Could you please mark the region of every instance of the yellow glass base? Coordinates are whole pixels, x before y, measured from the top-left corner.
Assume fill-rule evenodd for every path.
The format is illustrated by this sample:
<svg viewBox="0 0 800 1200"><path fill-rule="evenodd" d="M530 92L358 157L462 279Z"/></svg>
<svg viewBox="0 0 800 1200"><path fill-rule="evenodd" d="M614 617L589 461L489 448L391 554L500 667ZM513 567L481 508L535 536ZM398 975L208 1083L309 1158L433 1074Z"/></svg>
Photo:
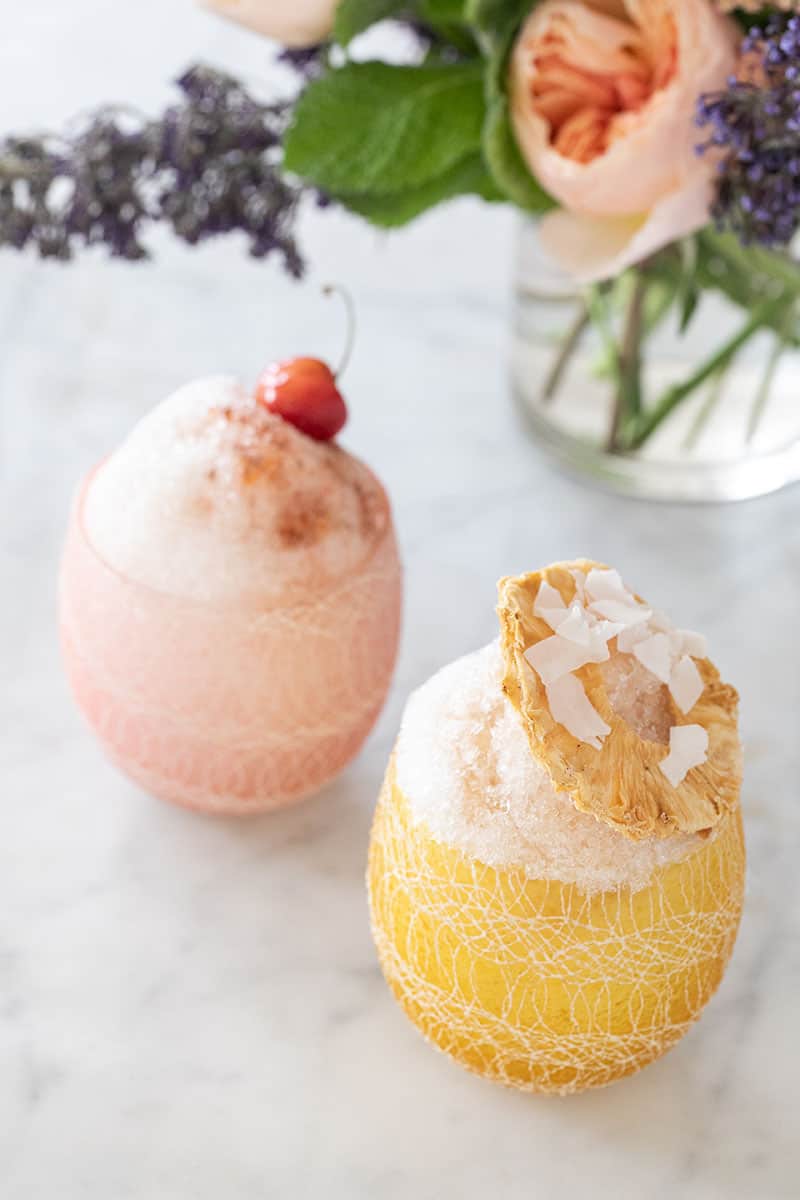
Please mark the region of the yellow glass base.
<svg viewBox="0 0 800 1200"><path fill-rule="evenodd" d="M632 1073L663 1054L686 1032L718 986L735 940L743 898L745 855L740 810L725 815L715 836L685 861L659 869L648 886L634 893L624 888L588 896L575 885L528 879L521 869L494 869L434 840L423 826L415 825L390 763L373 826L369 857L368 884L373 931L384 975L402 1008L428 1039L467 1068L492 1079L529 1091L567 1093L607 1084Z"/></svg>

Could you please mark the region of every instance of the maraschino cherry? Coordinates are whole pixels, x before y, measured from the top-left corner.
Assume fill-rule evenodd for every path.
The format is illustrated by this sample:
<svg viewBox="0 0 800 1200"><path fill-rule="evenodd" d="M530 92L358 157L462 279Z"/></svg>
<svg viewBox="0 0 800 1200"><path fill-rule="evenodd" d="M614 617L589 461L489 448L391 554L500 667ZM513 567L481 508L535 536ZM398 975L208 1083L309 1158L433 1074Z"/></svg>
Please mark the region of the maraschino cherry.
<svg viewBox="0 0 800 1200"><path fill-rule="evenodd" d="M315 440L326 441L333 439L345 425L347 418L346 404L337 386L337 381L346 367L352 348L354 336L354 318L352 302L348 294L338 287L328 286L323 289L325 295L336 293L342 296L347 308L348 318L347 343L339 366L335 374L324 361L310 357L298 357L270 364L260 376L255 391L256 401Z"/></svg>

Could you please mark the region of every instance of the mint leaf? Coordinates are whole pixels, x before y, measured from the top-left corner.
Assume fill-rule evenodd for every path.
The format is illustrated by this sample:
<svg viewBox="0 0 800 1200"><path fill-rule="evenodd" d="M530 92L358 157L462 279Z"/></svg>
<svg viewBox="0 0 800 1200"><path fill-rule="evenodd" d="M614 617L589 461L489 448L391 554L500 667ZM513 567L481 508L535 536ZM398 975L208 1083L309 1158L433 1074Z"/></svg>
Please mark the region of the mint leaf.
<svg viewBox="0 0 800 1200"><path fill-rule="evenodd" d="M408 6L401 0L339 0L335 15L333 34L334 40L342 46L347 46L351 40L374 24L386 19L396 12L405 10Z"/></svg>
<svg viewBox="0 0 800 1200"><path fill-rule="evenodd" d="M493 37L506 35L510 29L516 28L533 8L530 0L466 0L466 19L481 32Z"/></svg>
<svg viewBox="0 0 800 1200"><path fill-rule="evenodd" d="M434 25L445 25L463 23L467 20L465 10L468 0L417 0L417 7L420 18L424 21Z"/></svg>
<svg viewBox="0 0 800 1200"><path fill-rule="evenodd" d="M541 213L554 206L553 201L536 181L524 161L512 130L507 99L503 96L497 96L490 104L483 133L483 147L485 159L497 186L513 203L530 212Z"/></svg>
<svg viewBox="0 0 800 1200"><path fill-rule="evenodd" d="M299 99L284 145L284 168L334 195L347 194L389 195L414 188L445 174L466 156L479 150L485 111L481 62L410 67L371 62L348 64L311 83Z"/></svg>
<svg viewBox="0 0 800 1200"><path fill-rule="evenodd" d="M393 16L404 17L415 16L425 23L438 28L466 23L465 8L469 0L339 0L335 15L333 35L335 41L344 48L358 35L372 26Z"/></svg>
<svg viewBox="0 0 800 1200"><path fill-rule="evenodd" d="M436 37L429 51L429 62L437 57L444 58L450 53L452 59L453 51L463 59L477 58L481 53L476 36L476 31L469 24L466 13L467 0L415 0L412 12L423 29L433 32Z"/></svg>
<svg viewBox="0 0 800 1200"><path fill-rule="evenodd" d="M483 134L483 151L486 162L498 187L512 203L530 212L540 213L553 206L553 201L537 182L523 159L512 128L507 92L509 57L521 23L530 10L530 0L468 0L468 15L484 32L485 52L488 60L486 77L487 111Z"/></svg>
<svg viewBox="0 0 800 1200"><path fill-rule="evenodd" d="M390 195L376 196L339 196L340 201L352 211L368 219L372 224L388 228L404 225L425 211L444 201L460 195L474 194L488 201L502 201L503 197L488 173L482 157L478 152L467 157L442 175L422 185Z"/></svg>

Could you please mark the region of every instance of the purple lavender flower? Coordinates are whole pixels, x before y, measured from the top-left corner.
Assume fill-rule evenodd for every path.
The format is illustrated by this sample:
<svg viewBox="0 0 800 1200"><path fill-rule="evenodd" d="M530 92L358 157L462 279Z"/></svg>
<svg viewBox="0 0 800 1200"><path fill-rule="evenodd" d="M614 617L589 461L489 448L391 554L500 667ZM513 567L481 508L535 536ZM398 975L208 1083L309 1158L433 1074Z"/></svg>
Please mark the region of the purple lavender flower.
<svg viewBox="0 0 800 1200"><path fill-rule="evenodd" d="M309 82L319 76L325 68L328 46L326 42L306 47L283 47L276 57L276 61L284 64L298 73L302 80Z"/></svg>
<svg viewBox="0 0 800 1200"><path fill-rule="evenodd" d="M788 245L800 225L800 16L773 15L765 25L752 27L743 44L743 53L750 56L754 69L741 78L731 77L725 90L700 97L696 118L698 126L707 131L707 140L698 147L698 152L719 154L717 189L712 214L719 227L735 232L745 244L756 242L770 246Z"/></svg>
<svg viewBox="0 0 800 1200"><path fill-rule="evenodd" d="M20 250L30 245L42 257L69 260L80 246L103 246L113 256L135 261L149 256L142 236L148 227L160 222L191 246L213 237L238 231L245 236L254 257L278 256L290 274L300 275L303 265L294 237L294 224L303 188L283 176L281 141L291 109L285 102L265 104L253 98L237 80L201 64L190 69L177 81L180 99L152 122L115 109L101 109L68 139L54 136L0 139L0 246Z"/></svg>

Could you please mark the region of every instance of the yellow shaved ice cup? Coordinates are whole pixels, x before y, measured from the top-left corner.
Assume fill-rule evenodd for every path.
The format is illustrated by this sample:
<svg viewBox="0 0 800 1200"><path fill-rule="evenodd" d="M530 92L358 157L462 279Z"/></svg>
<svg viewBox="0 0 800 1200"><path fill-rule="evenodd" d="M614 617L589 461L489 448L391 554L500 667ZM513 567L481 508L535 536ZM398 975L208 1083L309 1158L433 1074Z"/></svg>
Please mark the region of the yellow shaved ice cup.
<svg viewBox="0 0 800 1200"><path fill-rule="evenodd" d="M432 1043L471 1071L526 1091L564 1094L609 1084L652 1062L677 1042L701 1012L719 984L735 940L742 907L745 860L740 809L726 813L712 835L684 860L657 868L648 884L634 891L625 886L589 895L574 884L529 878L522 868L496 869L434 839L423 824L413 821L407 799L397 786L393 761L389 767L372 830L368 874L369 903L375 943L387 982L408 1017Z"/></svg>

